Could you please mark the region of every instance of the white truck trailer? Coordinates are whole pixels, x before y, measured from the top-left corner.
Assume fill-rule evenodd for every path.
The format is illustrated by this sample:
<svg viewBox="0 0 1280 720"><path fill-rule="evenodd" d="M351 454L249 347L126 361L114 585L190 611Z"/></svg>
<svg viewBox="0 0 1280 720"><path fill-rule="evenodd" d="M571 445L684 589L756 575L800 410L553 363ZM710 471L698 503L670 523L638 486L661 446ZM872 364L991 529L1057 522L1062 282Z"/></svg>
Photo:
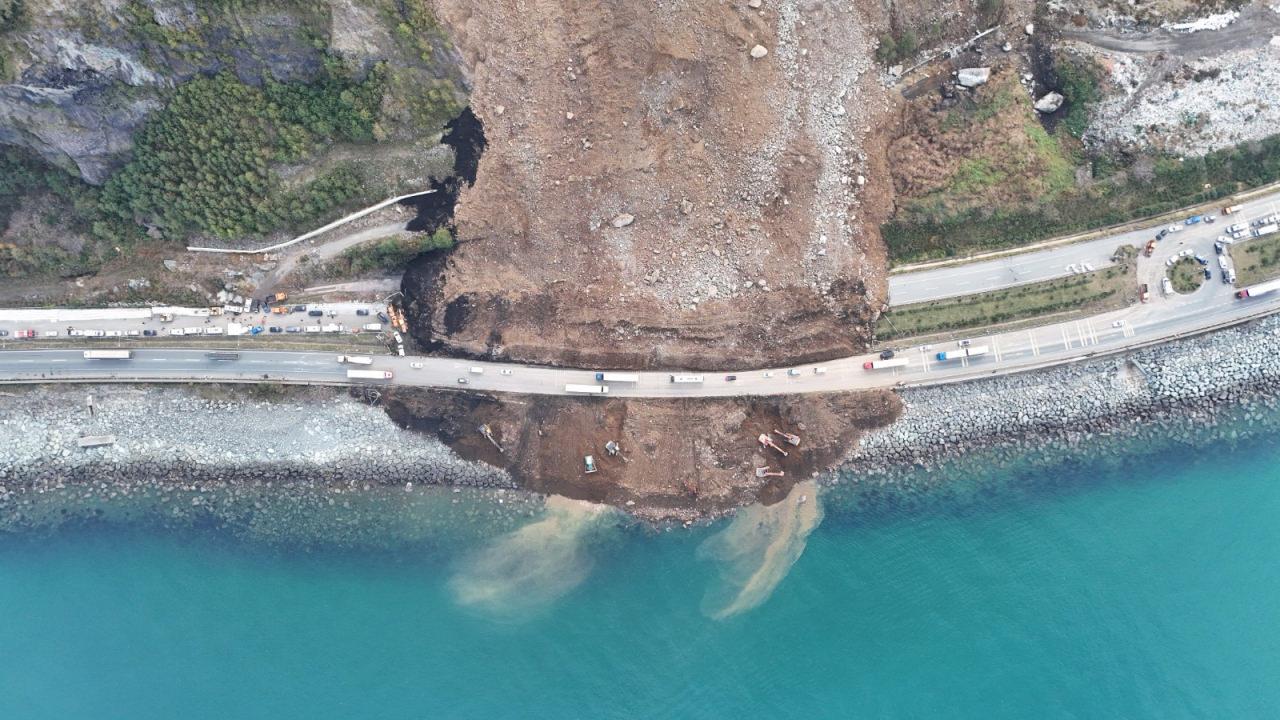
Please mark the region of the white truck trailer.
<svg viewBox="0 0 1280 720"><path fill-rule="evenodd" d="M638 383L640 380L640 375L635 373L605 372L595 372L595 380L599 382L609 382Z"/></svg>
<svg viewBox="0 0 1280 720"><path fill-rule="evenodd" d="M340 355L336 357L338 363L342 363L364 365L373 365L373 357L363 356Z"/></svg>
<svg viewBox="0 0 1280 720"><path fill-rule="evenodd" d="M863 364L864 370L877 370L908 366L910 362L909 358L901 357L889 358L891 359L868 361Z"/></svg>
<svg viewBox="0 0 1280 720"><path fill-rule="evenodd" d="M940 361L945 361L964 358L981 356L987 354L990 349L986 346L972 346L945 352L937 352L936 359Z"/></svg>
<svg viewBox="0 0 1280 720"><path fill-rule="evenodd" d="M125 349L106 349L102 350L87 350L83 352L84 359L126 360L132 358L132 351Z"/></svg>
<svg viewBox="0 0 1280 720"><path fill-rule="evenodd" d="M391 371L379 370L369 370L347 369L347 379L376 380L389 380L393 378L393 374Z"/></svg>
<svg viewBox="0 0 1280 720"><path fill-rule="evenodd" d="M1280 288L1280 279L1276 279L1242 289L1236 292L1236 297L1239 299L1253 298L1262 296L1272 292Z"/></svg>
<svg viewBox="0 0 1280 720"><path fill-rule="evenodd" d="M608 393L608 386L600 385L566 384L564 392L574 394L593 394L600 395Z"/></svg>
<svg viewBox="0 0 1280 720"><path fill-rule="evenodd" d="M703 375L669 375L671 383L684 384L694 384L701 383L705 380Z"/></svg>

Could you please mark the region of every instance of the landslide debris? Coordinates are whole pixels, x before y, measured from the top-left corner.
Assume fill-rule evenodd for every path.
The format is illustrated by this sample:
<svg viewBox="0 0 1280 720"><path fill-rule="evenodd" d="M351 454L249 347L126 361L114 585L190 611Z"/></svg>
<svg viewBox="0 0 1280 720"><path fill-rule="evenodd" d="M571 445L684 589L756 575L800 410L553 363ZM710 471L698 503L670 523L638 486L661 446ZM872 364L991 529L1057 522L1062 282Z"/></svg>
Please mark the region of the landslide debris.
<svg viewBox="0 0 1280 720"><path fill-rule="evenodd" d="M878 142L869 132L890 102L873 69L874 25L858 8L839 3L733 2L604 3L599 0L468 0L436 4L437 13L460 51L473 87L471 102L488 141L474 185L462 191L455 217L459 246L445 262L425 261L405 276L414 334L422 344L451 352L555 363L641 367L746 366L849 354L866 345L872 320L885 301L884 256L877 233L889 187Z"/></svg>
<svg viewBox="0 0 1280 720"><path fill-rule="evenodd" d="M888 391L780 397L651 400L482 395L396 387L386 390L383 400L391 417L404 426L435 434L465 459L482 461L507 470L524 489L614 505L650 521L689 520L716 515L756 502L771 504L784 498L794 484L842 462L863 432L889 424L902 412L899 397ZM788 455L761 446L756 438L768 434ZM783 477L756 477L757 466L785 472ZM800 435L801 444L794 448L774 430ZM590 454L599 470L586 474L583 458ZM618 444L618 455L609 454L605 446L611 441Z"/></svg>

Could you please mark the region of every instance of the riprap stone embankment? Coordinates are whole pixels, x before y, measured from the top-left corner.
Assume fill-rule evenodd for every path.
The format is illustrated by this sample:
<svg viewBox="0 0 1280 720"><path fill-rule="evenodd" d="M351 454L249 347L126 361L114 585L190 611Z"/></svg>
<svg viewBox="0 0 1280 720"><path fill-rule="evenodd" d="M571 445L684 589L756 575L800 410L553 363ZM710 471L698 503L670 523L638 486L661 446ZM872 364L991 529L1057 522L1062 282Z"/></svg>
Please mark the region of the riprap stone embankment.
<svg viewBox="0 0 1280 720"><path fill-rule="evenodd" d="M1194 416L1211 423L1218 409L1236 405L1275 407L1280 384L1280 318L1273 317L1191 339L1169 343L1128 354L1044 370L958 384L905 389L902 393L904 412L896 424L864 434L846 467L855 474L883 474L905 466L928 467L978 448L997 446L1033 446L1046 439L1076 442L1093 433L1111 433L1120 423L1161 419Z"/></svg>

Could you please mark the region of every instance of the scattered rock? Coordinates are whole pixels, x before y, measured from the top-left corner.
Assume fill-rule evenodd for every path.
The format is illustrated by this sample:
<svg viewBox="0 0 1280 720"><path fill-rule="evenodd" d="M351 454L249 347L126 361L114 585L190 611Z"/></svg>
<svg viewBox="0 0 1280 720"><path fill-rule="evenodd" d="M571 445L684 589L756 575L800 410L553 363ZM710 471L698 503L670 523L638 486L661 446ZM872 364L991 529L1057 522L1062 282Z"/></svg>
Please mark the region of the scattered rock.
<svg viewBox="0 0 1280 720"><path fill-rule="evenodd" d="M750 56L755 59L759 59L763 58L768 54L768 50L764 46L756 44L750 51Z"/></svg>
<svg viewBox="0 0 1280 720"><path fill-rule="evenodd" d="M612 218L611 223L612 227L617 228L622 228L631 225L635 219L633 215L626 213L622 213Z"/></svg>
<svg viewBox="0 0 1280 720"><path fill-rule="evenodd" d="M168 270L172 272L176 272L179 266L177 260L165 259L163 262L164 267Z"/></svg>
<svg viewBox="0 0 1280 720"><path fill-rule="evenodd" d="M747 7L754 9L759 9L762 5L762 0L747 0Z"/></svg>
<svg viewBox="0 0 1280 720"><path fill-rule="evenodd" d="M1035 29L1034 23L1027 23L1024 28L1025 34L1031 37L1034 33Z"/></svg>

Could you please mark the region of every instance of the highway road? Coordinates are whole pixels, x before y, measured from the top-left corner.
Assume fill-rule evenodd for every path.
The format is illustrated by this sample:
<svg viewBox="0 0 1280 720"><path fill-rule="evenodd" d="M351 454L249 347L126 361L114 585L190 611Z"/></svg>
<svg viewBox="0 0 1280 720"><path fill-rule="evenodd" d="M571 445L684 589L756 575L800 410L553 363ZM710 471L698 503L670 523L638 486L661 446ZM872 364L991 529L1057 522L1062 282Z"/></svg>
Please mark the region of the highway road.
<svg viewBox="0 0 1280 720"><path fill-rule="evenodd" d="M1098 269L1111 265L1111 257L1119 246L1128 244L1142 248L1166 224L1118 234L1092 240L980 261L889 275L889 300L891 305L902 305L989 291L1027 283L1043 281L1072 274L1069 266L1074 265L1082 267L1087 263ZM1171 234L1171 240L1196 244L1211 243L1230 224L1280 212L1280 191L1244 202L1242 212L1227 217L1216 211L1219 219L1214 223L1183 226L1179 232Z"/></svg>
<svg viewBox="0 0 1280 720"><path fill-rule="evenodd" d="M1151 302L1093 317L1034 328L972 338L970 347L987 346L987 354L969 359L937 361L936 352L956 349L956 344L905 348L898 352L911 363L902 369L864 370L863 365L871 356L850 357L821 364L747 371L728 373L680 373L702 375L702 383L673 384L669 372L642 372L637 383L607 383L609 397L702 397L814 393L960 381L1003 373L1023 371L1150 344L1280 310L1280 293L1255 299L1234 300L1230 287L1213 281L1192 294L1162 297L1155 291ZM112 381L121 382L285 382L319 384L386 384L516 393L565 395L567 384L596 384L591 370L540 367L429 357L376 356L370 369L392 371L391 381L348 381L345 366L331 353L240 350L237 361L210 360L205 350L176 347L136 349L131 360L86 360L81 349L0 351L0 382ZM1147 260L1148 272L1160 261Z"/></svg>

